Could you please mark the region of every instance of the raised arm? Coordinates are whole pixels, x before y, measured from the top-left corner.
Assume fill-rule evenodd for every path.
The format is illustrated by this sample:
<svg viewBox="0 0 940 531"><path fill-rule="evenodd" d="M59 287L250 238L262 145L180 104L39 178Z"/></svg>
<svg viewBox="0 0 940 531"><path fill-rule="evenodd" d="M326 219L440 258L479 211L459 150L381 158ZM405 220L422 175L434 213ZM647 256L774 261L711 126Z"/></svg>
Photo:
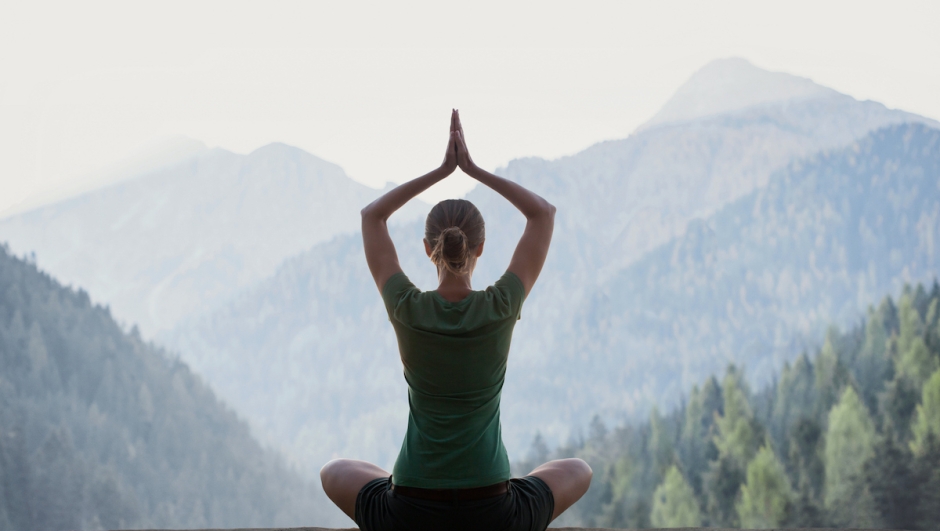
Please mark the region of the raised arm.
<svg viewBox="0 0 940 531"><path fill-rule="evenodd" d="M380 292L389 278L401 270L394 244L390 237L387 226L387 221L391 215L409 201L434 184L442 180L452 173L457 166L456 143L456 111L453 111L451 121L451 130L444 161L441 166L422 176L400 185L377 199L361 210L362 220L362 233L366 260L372 275Z"/></svg>
<svg viewBox="0 0 940 531"><path fill-rule="evenodd" d="M458 164L465 173L500 194L516 207L527 219L525 230L516 247L508 268L521 279L527 296L539 276L545 261L552 237L556 208L543 198L518 184L483 170L474 164L468 152L458 114L456 120L457 158Z"/></svg>

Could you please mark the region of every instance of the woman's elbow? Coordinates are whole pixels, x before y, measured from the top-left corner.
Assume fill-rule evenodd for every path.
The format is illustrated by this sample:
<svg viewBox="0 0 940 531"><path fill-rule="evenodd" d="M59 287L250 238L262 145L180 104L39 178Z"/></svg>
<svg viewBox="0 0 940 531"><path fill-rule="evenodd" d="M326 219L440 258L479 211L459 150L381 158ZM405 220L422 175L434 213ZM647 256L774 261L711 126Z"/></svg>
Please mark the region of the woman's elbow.
<svg viewBox="0 0 940 531"><path fill-rule="evenodd" d="M547 201L546 200L543 209L543 215L547 217L552 220L554 220L555 214L557 210L555 206Z"/></svg>
<svg viewBox="0 0 940 531"><path fill-rule="evenodd" d="M376 215L374 207L374 203L370 203L361 209L360 213L363 220L365 220L376 217Z"/></svg>
<svg viewBox="0 0 940 531"><path fill-rule="evenodd" d="M540 224L546 224L550 226L554 224L554 220L556 209L556 207L544 200L542 200L542 204L537 206L537 207L526 213L527 221Z"/></svg>

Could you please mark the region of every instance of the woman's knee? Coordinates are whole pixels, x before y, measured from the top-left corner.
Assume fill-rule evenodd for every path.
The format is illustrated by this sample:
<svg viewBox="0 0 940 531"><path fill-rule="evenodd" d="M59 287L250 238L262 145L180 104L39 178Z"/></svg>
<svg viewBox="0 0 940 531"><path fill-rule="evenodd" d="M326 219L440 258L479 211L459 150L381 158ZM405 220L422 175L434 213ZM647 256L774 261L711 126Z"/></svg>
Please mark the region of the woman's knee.
<svg viewBox="0 0 940 531"><path fill-rule="evenodd" d="M584 460L576 458L567 458L548 462L536 468L529 474L544 481L551 491L554 499L555 506L552 518L553 520L579 500L589 489L593 473L591 468Z"/></svg>
<svg viewBox="0 0 940 531"><path fill-rule="evenodd" d="M562 465L566 471L572 482L580 488L582 495L588 490L593 475L593 471L586 461L579 458L564 459Z"/></svg>
<svg viewBox="0 0 940 531"><path fill-rule="evenodd" d="M342 490L355 489L356 491L369 481L379 477L389 477L388 473L381 468L369 462L353 459L338 458L330 461L322 467L320 473L321 485L328 494L338 489Z"/></svg>
<svg viewBox="0 0 940 531"><path fill-rule="evenodd" d="M571 465L574 470L573 473L580 477L585 478L589 482L593 475L593 471L586 461L579 458L571 458Z"/></svg>
<svg viewBox="0 0 940 531"><path fill-rule="evenodd" d="M562 474L567 476L590 479L593 474L591 467L583 460L579 458L565 458L547 462L533 470L533 473L541 471L550 470L555 473Z"/></svg>
<svg viewBox="0 0 940 531"><path fill-rule="evenodd" d="M593 474L591 467L584 460L577 458L567 458L548 462L536 468L529 474L544 480L554 492L563 491L567 494L576 495L578 498L588 490Z"/></svg>
<svg viewBox="0 0 940 531"><path fill-rule="evenodd" d="M348 466L347 459L333 459L325 464L320 471L320 478L322 487L326 491L330 490L333 484L342 474L342 470Z"/></svg>

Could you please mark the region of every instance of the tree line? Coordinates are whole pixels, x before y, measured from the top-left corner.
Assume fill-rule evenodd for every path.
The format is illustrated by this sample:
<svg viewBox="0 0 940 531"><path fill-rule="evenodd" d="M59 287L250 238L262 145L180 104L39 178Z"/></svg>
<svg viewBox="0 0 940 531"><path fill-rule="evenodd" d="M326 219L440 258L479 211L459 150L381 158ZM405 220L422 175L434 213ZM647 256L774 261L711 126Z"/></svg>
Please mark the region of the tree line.
<svg viewBox="0 0 940 531"><path fill-rule="evenodd" d="M587 460L596 471L592 488L564 523L616 527L835 527L913 529L936 529L940 524L940 286L935 281L931 289L906 286L896 302L888 296L856 326L845 332L830 328L822 345L811 357L807 352L787 363L771 384L753 393L741 368L731 365L720 379L713 377L693 388L681 406L665 415L654 408L647 423L626 425L610 431L595 417L586 439L570 442L551 453L538 435L526 461L515 464L520 472L549 457L579 456Z"/></svg>
<svg viewBox="0 0 940 531"><path fill-rule="evenodd" d="M272 452L263 449L251 436L247 425L215 397L211 390L181 362L117 324L106 308L93 304L86 292L62 286L30 262L12 256L7 248L0 245L0 530L250 527L309 524L326 500Z"/></svg>

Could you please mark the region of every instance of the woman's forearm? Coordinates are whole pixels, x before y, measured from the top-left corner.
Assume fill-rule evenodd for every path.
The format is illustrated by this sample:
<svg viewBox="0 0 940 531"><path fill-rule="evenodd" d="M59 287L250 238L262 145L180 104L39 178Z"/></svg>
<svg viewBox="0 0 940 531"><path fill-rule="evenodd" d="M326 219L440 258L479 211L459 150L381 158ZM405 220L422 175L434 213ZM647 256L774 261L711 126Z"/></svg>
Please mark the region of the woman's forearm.
<svg viewBox="0 0 940 531"><path fill-rule="evenodd" d="M452 170L442 166L422 176L402 184L378 198L361 210L362 217L372 217L386 221L391 215L409 201L438 182L447 177Z"/></svg>
<svg viewBox="0 0 940 531"><path fill-rule="evenodd" d="M556 208L540 196L518 184L507 179L500 177L475 166L466 173L472 177L497 192L509 201L528 219L554 214Z"/></svg>

